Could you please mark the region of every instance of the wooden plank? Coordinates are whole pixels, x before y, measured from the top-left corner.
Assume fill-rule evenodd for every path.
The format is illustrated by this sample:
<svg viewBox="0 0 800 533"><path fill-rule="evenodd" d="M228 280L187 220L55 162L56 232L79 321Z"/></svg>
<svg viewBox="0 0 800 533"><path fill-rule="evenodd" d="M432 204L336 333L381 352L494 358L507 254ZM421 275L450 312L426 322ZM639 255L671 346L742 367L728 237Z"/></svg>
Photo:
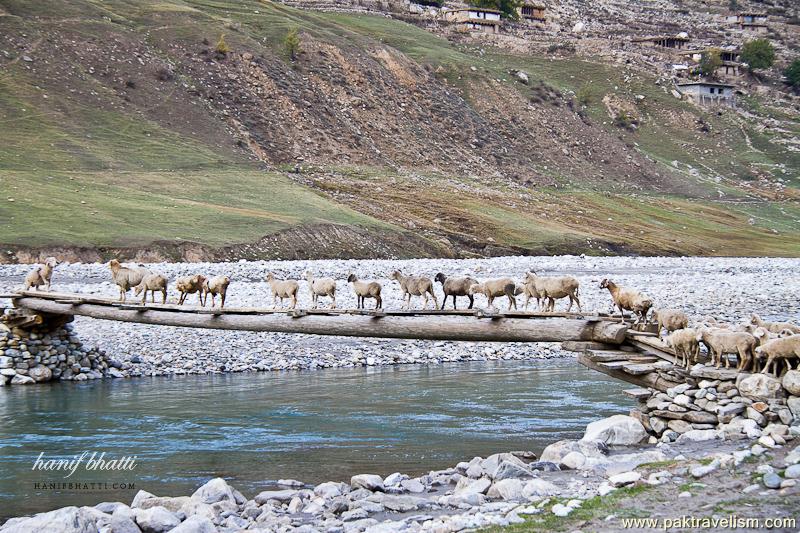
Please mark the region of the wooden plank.
<svg viewBox="0 0 800 533"><path fill-rule="evenodd" d="M598 362L599 366L611 370L621 369L630 363L626 360L620 360L621 361Z"/></svg>
<svg viewBox="0 0 800 533"><path fill-rule="evenodd" d="M625 372L621 369L611 369L601 366L602 364L591 361L586 354L578 354L578 362L590 369L595 370L615 378L635 385L638 387L645 388L649 387L665 393L666 390L679 384L678 382L669 380L657 372L653 372L642 375L632 375Z"/></svg>
<svg viewBox="0 0 800 533"><path fill-rule="evenodd" d="M22 296L16 293L0 293L0 299L14 299L19 298Z"/></svg>
<svg viewBox="0 0 800 533"><path fill-rule="evenodd" d="M646 399L651 397L652 393L649 389L643 388L635 388L633 389L629 389L623 390L623 394L635 399L639 400Z"/></svg>
<svg viewBox="0 0 800 533"><path fill-rule="evenodd" d="M586 353L590 360L597 362L628 361L632 353L616 350L591 350Z"/></svg>

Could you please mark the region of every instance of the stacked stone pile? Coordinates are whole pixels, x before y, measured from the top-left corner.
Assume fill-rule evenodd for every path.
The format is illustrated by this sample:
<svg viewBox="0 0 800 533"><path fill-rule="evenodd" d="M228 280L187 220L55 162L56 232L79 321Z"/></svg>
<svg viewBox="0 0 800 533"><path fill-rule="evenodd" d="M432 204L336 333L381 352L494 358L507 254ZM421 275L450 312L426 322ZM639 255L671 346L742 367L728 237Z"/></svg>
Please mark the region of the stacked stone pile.
<svg viewBox="0 0 800 533"><path fill-rule="evenodd" d="M653 390L651 395L640 399L640 406L631 412L631 416L640 421L650 436L650 442L679 442L715 439L758 438L760 447L772 448L777 444L783 444L800 432L800 370L790 370L781 379L765 374L737 373L731 369L719 369L698 365L690 373L681 384L661 392Z"/></svg>
<svg viewBox="0 0 800 533"><path fill-rule="evenodd" d="M36 328L29 330L0 328L0 386L33 384L57 379L79 381L101 378L105 376L124 377L123 364L117 364L118 368L114 368L104 352L84 346L75 334L71 324L67 324L51 331Z"/></svg>

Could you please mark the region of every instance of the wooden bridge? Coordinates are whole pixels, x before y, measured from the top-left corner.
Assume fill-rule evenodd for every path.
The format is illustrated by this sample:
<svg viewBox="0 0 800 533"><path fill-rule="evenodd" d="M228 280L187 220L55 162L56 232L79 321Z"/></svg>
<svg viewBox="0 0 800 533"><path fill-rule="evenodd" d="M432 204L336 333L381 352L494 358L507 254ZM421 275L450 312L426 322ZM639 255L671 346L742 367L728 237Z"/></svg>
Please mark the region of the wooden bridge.
<svg viewBox="0 0 800 533"><path fill-rule="evenodd" d="M581 352L578 361L587 367L640 386L663 390L680 383L683 370L674 366L674 353L651 332L637 331L620 321L620 315L528 312L523 311L493 312L482 310L381 310L307 309L285 310L266 308L207 308L185 305L120 302L114 299L75 293L20 291L0 296L11 300L14 306L2 316L7 326L21 328L59 326L72 320L74 316L155 325L212 329L362 337L463 341L518 342L561 342L565 349Z"/></svg>

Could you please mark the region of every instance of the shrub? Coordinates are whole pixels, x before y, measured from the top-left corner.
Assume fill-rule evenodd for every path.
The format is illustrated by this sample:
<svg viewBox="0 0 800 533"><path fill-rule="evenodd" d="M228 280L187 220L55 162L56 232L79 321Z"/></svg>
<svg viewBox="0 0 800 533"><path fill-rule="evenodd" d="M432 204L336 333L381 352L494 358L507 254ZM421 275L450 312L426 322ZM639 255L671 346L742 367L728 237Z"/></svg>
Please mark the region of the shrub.
<svg viewBox="0 0 800 533"><path fill-rule="evenodd" d="M221 34L214 50L219 54L224 56L231 51L225 40L225 35Z"/></svg>
<svg viewBox="0 0 800 533"><path fill-rule="evenodd" d="M300 48L300 40L297 28L293 28L288 31L286 36L284 40L284 46L288 55L292 61L295 61Z"/></svg>
<svg viewBox="0 0 800 533"><path fill-rule="evenodd" d="M722 64L721 55L721 51L716 48L711 48L701 54L701 57L699 67L702 74L709 77L713 77L718 69Z"/></svg>
<svg viewBox="0 0 800 533"><path fill-rule="evenodd" d="M636 129L637 121L633 118L624 110L620 110L614 118L613 123L616 127L624 129Z"/></svg>
<svg viewBox="0 0 800 533"><path fill-rule="evenodd" d="M796 59L792 61L789 67L787 67L784 73L790 86L796 90L800 89L800 59Z"/></svg>
<svg viewBox="0 0 800 533"><path fill-rule="evenodd" d="M585 84L579 88L579 89L576 93L576 99L577 103L584 107L590 105L592 98L592 93L590 84Z"/></svg>
<svg viewBox="0 0 800 533"><path fill-rule="evenodd" d="M748 64L749 70L764 69L771 67L774 63L775 55L774 49L770 42L766 39L755 39L744 44L740 56L741 61Z"/></svg>

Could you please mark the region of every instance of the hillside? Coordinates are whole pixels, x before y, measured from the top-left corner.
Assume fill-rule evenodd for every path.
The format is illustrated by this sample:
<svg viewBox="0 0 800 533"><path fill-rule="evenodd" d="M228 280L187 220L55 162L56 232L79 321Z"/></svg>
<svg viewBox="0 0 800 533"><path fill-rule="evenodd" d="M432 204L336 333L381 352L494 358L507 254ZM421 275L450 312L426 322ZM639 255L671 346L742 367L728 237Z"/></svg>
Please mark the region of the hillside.
<svg viewBox="0 0 800 533"><path fill-rule="evenodd" d="M433 29L380 15L303 10L268 1L176 0L134 2L79 0L40 3L0 0L0 213L2 261L29 261L54 252L68 259L99 260L115 255L138 259L466 256L516 253L800 255L798 191L800 112L792 96L752 92L742 96L740 110L704 110L675 98L659 74L640 61L622 62L593 51L555 55L520 49L501 43L450 38ZM297 60L291 62L282 44L289 28L299 28L301 44ZM218 54L214 47L223 33L231 52ZM621 109L634 121L622 128L614 122Z"/></svg>

